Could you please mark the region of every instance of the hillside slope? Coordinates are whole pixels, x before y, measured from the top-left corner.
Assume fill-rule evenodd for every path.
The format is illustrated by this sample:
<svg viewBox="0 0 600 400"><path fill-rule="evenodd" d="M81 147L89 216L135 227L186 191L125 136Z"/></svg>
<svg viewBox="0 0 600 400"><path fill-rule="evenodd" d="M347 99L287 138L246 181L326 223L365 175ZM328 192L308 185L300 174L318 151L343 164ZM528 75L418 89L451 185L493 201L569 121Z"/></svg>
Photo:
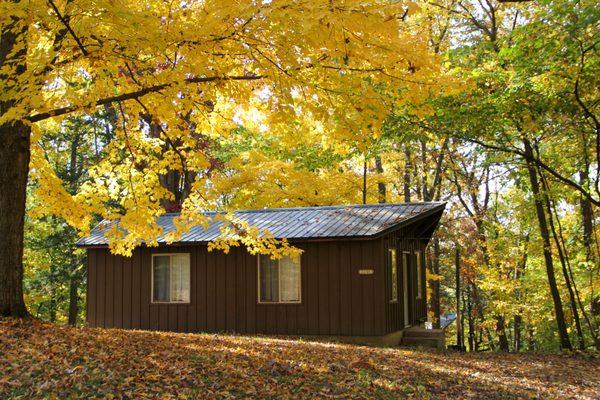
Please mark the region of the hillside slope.
<svg viewBox="0 0 600 400"><path fill-rule="evenodd" d="M187 334L62 327L35 321L0 320L0 398L88 398L92 397L113 398L390 398L572 398L591 399L600 396L600 361L579 356L556 355L467 354L399 349L386 349L269 338L226 335Z"/></svg>

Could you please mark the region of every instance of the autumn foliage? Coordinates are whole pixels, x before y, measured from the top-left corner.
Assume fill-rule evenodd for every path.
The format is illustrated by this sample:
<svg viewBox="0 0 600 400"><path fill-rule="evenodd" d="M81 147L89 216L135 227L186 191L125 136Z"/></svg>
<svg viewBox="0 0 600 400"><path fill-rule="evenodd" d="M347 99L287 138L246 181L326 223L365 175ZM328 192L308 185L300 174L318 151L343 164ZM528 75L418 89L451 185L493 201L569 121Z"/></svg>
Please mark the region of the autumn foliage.
<svg viewBox="0 0 600 400"><path fill-rule="evenodd" d="M376 348L275 338L206 334L185 334L63 327L35 321L4 319L0 321L0 371L0 396L15 398L201 398L205 399L260 398L377 398L386 399L409 398L427 399L462 398L509 399L516 398L557 398L594 399L600 391L600 364L598 360L566 355L463 354L413 350Z"/></svg>

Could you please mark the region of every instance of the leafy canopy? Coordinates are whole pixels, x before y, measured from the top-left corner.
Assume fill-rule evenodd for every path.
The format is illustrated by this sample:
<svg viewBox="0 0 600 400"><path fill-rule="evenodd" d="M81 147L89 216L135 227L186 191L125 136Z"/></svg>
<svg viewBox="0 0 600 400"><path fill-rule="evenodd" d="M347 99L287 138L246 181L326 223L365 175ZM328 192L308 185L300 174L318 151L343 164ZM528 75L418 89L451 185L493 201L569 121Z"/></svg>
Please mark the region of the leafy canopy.
<svg viewBox="0 0 600 400"><path fill-rule="evenodd" d="M33 178L39 180L38 195L46 213L59 215L81 230L86 229L94 212L112 220L119 218L123 231L111 231L113 250L127 254L142 238L152 245L161 233L153 218L164 212L163 202L174 196L161 185L161 177L173 170L179 173L195 171L190 193L183 204L179 226L183 231L192 224L205 222L197 211L218 206L220 200L208 190L218 186L218 177L212 175L211 148L236 133L239 125L265 132L275 141L284 141L310 131L329 147L343 146L379 132L384 117L395 107L421 104L424 99L448 89L441 80L438 59L429 52L425 28L413 13L418 10L412 2L366 1L188 1L176 2L156 1L81 0L1 2L0 23L3 31L11 30L21 38L12 50L18 62L4 64L2 73L12 78L3 81L2 97L15 105L0 117L1 125L24 119L33 124L32 159ZM102 105L110 116L115 135L103 151L104 158L90 170L90 178L75 196L71 196L49 166L39 144L40 132L72 113L90 114Z"/></svg>

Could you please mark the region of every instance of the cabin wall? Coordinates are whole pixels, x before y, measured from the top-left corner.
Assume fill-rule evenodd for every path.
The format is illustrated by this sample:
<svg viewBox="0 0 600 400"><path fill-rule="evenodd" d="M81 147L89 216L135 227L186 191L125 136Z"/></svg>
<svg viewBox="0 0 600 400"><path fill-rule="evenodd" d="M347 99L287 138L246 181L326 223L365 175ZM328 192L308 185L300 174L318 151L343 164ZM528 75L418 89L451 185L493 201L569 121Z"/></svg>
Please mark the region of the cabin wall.
<svg viewBox="0 0 600 400"><path fill-rule="evenodd" d="M218 251L208 252L205 245L185 246L163 246L159 248L137 248L131 258L113 255L105 248L88 249L87 324L93 327L114 327L130 329L163 330L183 332L225 332L303 335L358 336L382 335L386 333L384 281L382 239L361 241L326 241L294 244L304 250L301 261L301 304L257 304L257 257L240 248L233 248L228 255ZM168 253L185 252L190 253L191 289L191 302L187 304L151 304L151 254L156 253ZM373 274L359 274L360 270L373 270Z"/></svg>
<svg viewBox="0 0 600 400"><path fill-rule="evenodd" d="M384 259L384 278L385 294L384 303L386 327L386 333L396 332L405 328L404 323L404 301L402 264L403 260L402 255L404 251L409 253L408 262L408 270L409 324L415 326L427 318L426 266L425 259L426 242L422 239L412 238L414 233L409 226L384 236L382 240L382 252ZM388 250L395 247L397 251L398 297L398 302L394 303L390 303L391 295L391 270L389 263ZM416 269L417 271L415 251L419 251L421 259L421 273L422 295L421 299L416 299L417 284Z"/></svg>

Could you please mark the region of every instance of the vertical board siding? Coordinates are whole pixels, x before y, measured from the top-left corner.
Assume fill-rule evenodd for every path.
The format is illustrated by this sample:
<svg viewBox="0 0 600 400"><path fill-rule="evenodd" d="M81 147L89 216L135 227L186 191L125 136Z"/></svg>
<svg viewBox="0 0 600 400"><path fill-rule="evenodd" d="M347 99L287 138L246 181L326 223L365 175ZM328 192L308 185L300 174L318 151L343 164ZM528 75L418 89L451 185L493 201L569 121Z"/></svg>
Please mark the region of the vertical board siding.
<svg viewBox="0 0 600 400"><path fill-rule="evenodd" d="M190 331L202 331L206 330L206 310L207 306L206 299L206 271L207 267L206 262L206 252L204 247L197 247L193 250L195 255L192 269L194 272L194 278L192 286L199 289L191 292L192 295L198 307L189 307L189 311L191 315L190 320Z"/></svg>
<svg viewBox="0 0 600 400"><path fill-rule="evenodd" d="M206 257L207 279L206 284L204 287L206 291L206 301L207 303L205 312L207 320L205 330L211 332L217 331L216 318L216 286L215 259L215 252L206 252ZM196 289L202 290L203 286L201 285ZM203 309L198 311L202 313Z"/></svg>
<svg viewBox="0 0 600 400"><path fill-rule="evenodd" d="M105 327L110 328L114 326L113 322L115 313L114 312L114 297L115 279L114 272L115 262L118 257L109 253L107 253L106 257L107 261L105 267L105 286L104 284L105 292L105 313L104 317Z"/></svg>
<svg viewBox="0 0 600 400"><path fill-rule="evenodd" d="M140 260L140 282L141 280L140 296L141 329L147 329L158 330L158 311L155 307L151 316L150 310L151 290L151 254L149 250L145 249L138 249Z"/></svg>
<svg viewBox="0 0 600 400"><path fill-rule="evenodd" d="M340 257L339 255L340 263L340 332L351 332L352 320L352 300L351 282L352 268L350 262L351 257L350 252L351 244L348 242L342 242L340 245Z"/></svg>
<svg viewBox="0 0 600 400"><path fill-rule="evenodd" d="M373 304L374 326L378 328L377 333L378 335L386 333L385 308L385 281L384 258L384 249L383 240L378 240L376 245L374 248L374 255L375 265L379 266L378 271L375 275L373 283L373 286L375 293Z"/></svg>
<svg viewBox="0 0 600 400"><path fill-rule="evenodd" d="M114 276L113 280L114 284L113 305L114 311L113 326L118 327L124 327L123 316L123 269L124 257L115 257L114 263L113 274Z"/></svg>
<svg viewBox="0 0 600 400"><path fill-rule="evenodd" d="M308 316L308 325L307 334L319 334L319 317L318 276L318 249L317 244L311 243L307 246L306 257L307 260L305 268L307 269L307 274L306 285L307 291L303 294L303 298L306 302L308 307L307 318Z"/></svg>
<svg viewBox="0 0 600 400"><path fill-rule="evenodd" d="M221 256L224 258L224 265L226 269L225 274L226 289L222 300L225 304L226 314L226 331L231 332L236 331L236 293L237 295L236 286L236 259L235 257L237 249L233 249L229 254Z"/></svg>
<svg viewBox="0 0 600 400"><path fill-rule="evenodd" d="M97 271L96 278L97 276L96 293L96 324L93 326L105 327L104 319L105 307L105 276L107 257L108 251L102 250L97 250Z"/></svg>
<svg viewBox="0 0 600 400"><path fill-rule="evenodd" d="M364 277L358 274L362 266L362 255L360 242L351 243L350 252L350 281L351 303L352 310L351 315L351 329L350 334L356 336L360 336L364 334L363 329L363 315L364 299L362 291L362 283L360 279Z"/></svg>
<svg viewBox="0 0 600 400"><path fill-rule="evenodd" d="M243 252L244 264L244 268L246 279L245 283L246 291L246 332L251 334L256 333L256 310L257 288L256 278L257 270L253 266L256 258L246 252Z"/></svg>
<svg viewBox="0 0 600 400"><path fill-rule="evenodd" d="M365 275L360 277L363 303L363 313L362 317L363 321L363 335L374 335L373 301L375 293L374 286L374 278L375 274L371 275ZM371 243L361 242L362 258L362 268L375 269L373 265L374 262L373 247Z"/></svg>
<svg viewBox="0 0 600 400"><path fill-rule="evenodd" d="M208 252L205 245L189 246L165 246L157 248L137 248L131 258L111 255L107 249L88 249L88 325L93 326L193 332L222 332L315 335L383 335L389 330L385 302L384 249L383 240L315 242L295 244L304 251L301 257L301 304L258 304L258 258L241 248L232 249L228 255L218 251ZM152 253L190 253L190 273L191 291L189 304L151 304L151 267ZM374 269L373 275L359 275L360 269Z"/></svg>
<svg viewBox="0 0 600 400"><path fill-rule="evenodd" d="M320 334L330 334L330 320L331 320L329 312L330 307L329 288L329 253L333 251L332 246L327 246L319 245L316 250L317 256L315 267L317 272L318 308L318 330Z"/></svg>
<svg viewBox="0 0 600 400"><path fill-rule="evenodd" d="M98 271L97 260L98 250L94 249L90 249L87 253L87 282L86 311L87 325L90 326L97 326L96 319L97 281L97 269Z"/></svg>
<svg viewBox="0 0 600 400"><path fill-rule="evenodd" d="M331 335L339 335L341 330L340 327L340 310L342 306L340 295L340 250L338 242L332 242L329 247L328 258L328 285L327 289L328 293L329 309L329 316L328 314Z"/></svg>
<svg viewBox="0 0 600 400"><path fill-rule="evenodd" d="M128 257L122 259L122 272L123 282L121 286L122 308L122 326L126 329L130 329L132 325L132 317L131 313L132 299L132 289L131 291L132 284L131 280L132 268L132 258Z"/></svg>
<svg viewBox="0 0 600 400"><path fill-rule="evenodd" d="M242 332L247 332L246 323L246 311L245 302L246 298L245 293L247 289L245 274L245 259L243 250L239 248L236 248L234 269L235 273L235 282L236 300L234 313L236 321L236 326L235 331ZM239 289L243 288L243 290Z"/></svg>
<svg viewBox="0 0 600 400"><path fill-rule="evenodd" d="M226 330L226 319L227 315L226 304L226 268L227 268L225 255L218 251L215 255L215 271L216 279L215 294L214 294L216 302L216 329L214 330L221 332Z"/></svg>
<svg viewBox="0 0 600 400"><path fill-rule="evenodd" d="M296 310L297 310L296 314L297 318L296 325L296 333L298 334L308 332L308 305L307 301L308 291L309 270L307 266L308 260L308 248L305 244L304 246L299 246L303 251L301 258L301 294L302 300L301 304L297 306Z"/></svg>
<svg viewBox="0 0 600 400"><path fill-rule="evenodd" d="M141 325L141 283L142 279L141 268L141 257L140 250L135 250L132 256L131 263L131 292L132 306L131 310L132 316L132 329L140 329ZM130 288L125 286L124 290L128 290Z"/></svg>

